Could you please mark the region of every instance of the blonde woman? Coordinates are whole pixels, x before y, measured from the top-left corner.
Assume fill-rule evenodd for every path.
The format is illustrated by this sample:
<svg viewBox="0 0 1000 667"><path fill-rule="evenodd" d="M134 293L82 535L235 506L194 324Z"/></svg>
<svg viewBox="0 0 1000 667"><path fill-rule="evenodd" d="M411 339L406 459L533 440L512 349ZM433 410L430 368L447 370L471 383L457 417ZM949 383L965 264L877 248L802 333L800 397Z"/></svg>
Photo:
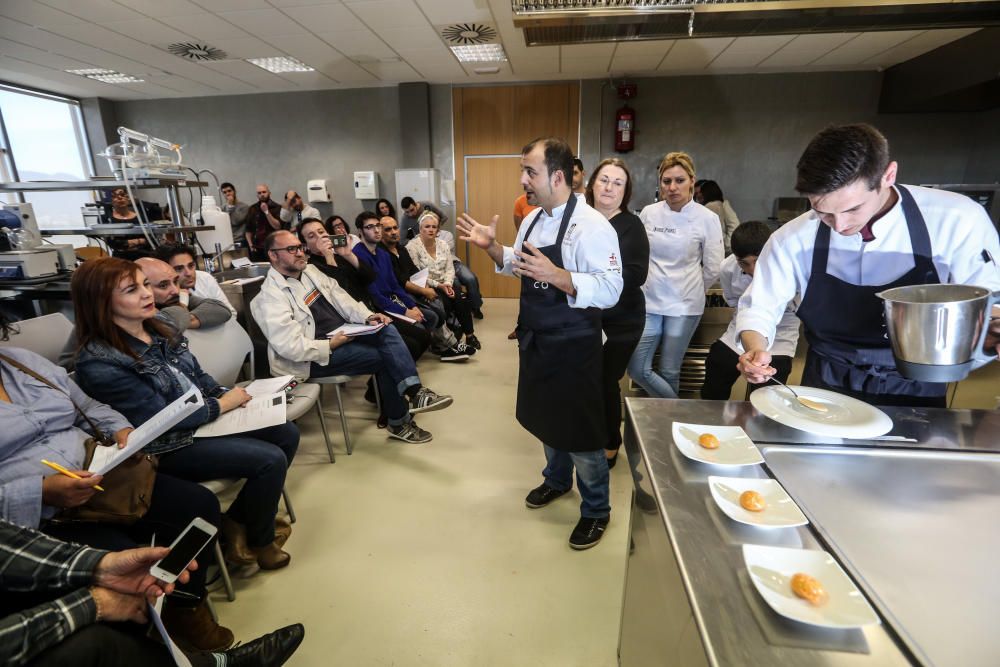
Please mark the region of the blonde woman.
<svg viewBox="0 0 1000 667"><path fill-rule="evenodd" d="M435 212L426 209L418 219L418 236L407 243L406 248L416 267L421 270L427 268L429 272L427 287L435 289L445 308L447 317L454 314L461 326L461 333L465 335L465 344L476 350L481 349L481 343L474 334L472 306L460 289L455 288L456 277L450 246L438 236L440 220Z"/></svg>
<svg viewBox="0 0 1000 667"><path fill-rule="evenodd" d="M644 331L628 365L629 375L652 397L677 398L681 362L704 309L706 291L718 278L724 253L721 226L718 216L693 200L696 175L693 160L686 152L672 152L663 157L658 170L660 201L645 207L639 216L645 228L650 248L649 272L643 288L646 311ZM660 354L657 369L652 368L653 358L658 349Z"/></svg>

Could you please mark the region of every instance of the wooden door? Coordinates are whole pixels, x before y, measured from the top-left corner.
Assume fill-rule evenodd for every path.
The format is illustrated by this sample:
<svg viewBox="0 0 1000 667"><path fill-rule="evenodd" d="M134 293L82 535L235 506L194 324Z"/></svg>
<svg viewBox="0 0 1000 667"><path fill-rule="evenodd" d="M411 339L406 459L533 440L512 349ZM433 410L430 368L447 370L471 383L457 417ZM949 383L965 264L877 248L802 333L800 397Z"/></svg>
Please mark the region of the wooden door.
<svg viewBox="0 0 1000 667"><path fill-rule="evenodd" d="M475 220L487 225L494 215L501 216L497 228L497 241L511 247L517 234L513 222L513 207L515 199L523 193L520 183L520 156L496 157L470 157L465 160L466 191L468 199L467 211ZM479 278L482 294L486 297L496 297L515 298L519 297L520 283L517 279L495 273L495 264L483 250L470 246L468 253L469 266Z"/></svg>

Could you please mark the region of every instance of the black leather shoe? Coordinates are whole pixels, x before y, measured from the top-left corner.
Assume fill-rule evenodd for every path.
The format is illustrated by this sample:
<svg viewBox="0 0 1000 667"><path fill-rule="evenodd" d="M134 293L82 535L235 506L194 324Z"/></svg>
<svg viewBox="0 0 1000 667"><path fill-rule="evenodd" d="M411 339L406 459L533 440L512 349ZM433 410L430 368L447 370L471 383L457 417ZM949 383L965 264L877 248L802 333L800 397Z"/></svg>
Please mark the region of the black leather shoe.
<svg viewBox="0 0 1000 667"><path fill-rule="evenodd" d="M529 492L524 502L528 508L537 509L545 506L557 498L568 492L568 489L564 491L559 491L543 483L543 484Z"/></svg>
<svg viewBox="0 0 1000 667"><path fill-rule="evenodd" d="M304 628L302 624L294 624L280 629L256 639L246 644L241 645L223 652L228 660L227 664L233 667L279 667L285 663L297 649L304 637Z"/></svg>

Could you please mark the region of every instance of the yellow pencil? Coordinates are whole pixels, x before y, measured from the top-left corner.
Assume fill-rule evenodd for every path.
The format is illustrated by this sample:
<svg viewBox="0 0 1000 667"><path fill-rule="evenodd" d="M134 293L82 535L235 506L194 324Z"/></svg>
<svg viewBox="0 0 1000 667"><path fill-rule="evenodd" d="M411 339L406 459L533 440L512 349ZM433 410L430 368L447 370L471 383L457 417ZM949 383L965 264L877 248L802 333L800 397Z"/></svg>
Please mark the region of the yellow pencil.
<svg viewBox="0 0 1000 667"><path fill-rule="evenodd" d="M59 464L44 459L40 462L50 467L62 474L75 479L83 479L78 475L68 470ZM92 488L103 492L105 489L98 485L96 485Z"/></svg>

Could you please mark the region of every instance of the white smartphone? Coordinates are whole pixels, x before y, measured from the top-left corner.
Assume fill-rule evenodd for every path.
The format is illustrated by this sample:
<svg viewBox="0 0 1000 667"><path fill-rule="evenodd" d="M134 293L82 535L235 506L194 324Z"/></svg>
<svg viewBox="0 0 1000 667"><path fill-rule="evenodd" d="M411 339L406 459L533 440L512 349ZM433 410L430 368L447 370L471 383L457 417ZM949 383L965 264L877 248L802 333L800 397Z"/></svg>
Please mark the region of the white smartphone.
<svg viewBox="0 0 1000 667"><path fill-rule="evenodd" d="M195 518L175 540L169 547L170 553L151 567L150 574L165 583L173 583L186 568L189 563L195 558L217 533L217 527L200 518Z"/></svg>

